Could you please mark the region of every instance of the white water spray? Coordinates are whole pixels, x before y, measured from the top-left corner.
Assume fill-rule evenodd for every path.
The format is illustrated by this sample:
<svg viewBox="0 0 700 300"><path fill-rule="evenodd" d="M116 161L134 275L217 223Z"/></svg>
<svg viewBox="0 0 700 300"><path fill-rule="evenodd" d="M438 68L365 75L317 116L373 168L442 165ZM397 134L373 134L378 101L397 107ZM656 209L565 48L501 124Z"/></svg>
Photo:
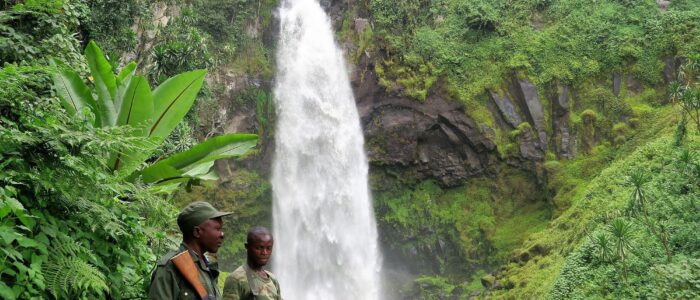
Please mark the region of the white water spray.
<svg viewBox="0 0 700 300"><path fill-rule="evenodd" d="M335 44L329 18L315 0L284 0L280 8L281 30L277 56L278 73L274 92L278 121L275 135L276 147L272 180L273 189L274 251L274 269L279 279L283 297L289 300L331 299L374 300L379 298L380 286L380 263L376 225L367 183L368 166L363 147L364 140L342 53Z"/></svg>

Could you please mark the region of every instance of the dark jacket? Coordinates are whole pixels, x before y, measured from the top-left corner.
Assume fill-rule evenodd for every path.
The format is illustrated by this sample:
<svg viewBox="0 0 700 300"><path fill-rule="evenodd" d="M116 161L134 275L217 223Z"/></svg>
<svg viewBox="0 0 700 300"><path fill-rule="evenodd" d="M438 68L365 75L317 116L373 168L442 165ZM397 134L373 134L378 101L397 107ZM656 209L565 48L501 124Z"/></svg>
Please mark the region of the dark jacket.
<svg viewBox="0 0 700 300"><path fill-rule="evenodd" d="M193 299L200 299L195 290L180 274L170 259L177 254L188 249L184 242L177 251L173 251L167 254L159 260L157 267L152 276L149 292L148 299L157 300L164 300L177 299L186 300ZM211 300L221 299L221 294L217 287L217 281L219 273L217 263L208 263L206 259L200 260L194 251L189 250L195 264L199 270L200 280L204 287L207 291Z"/></svg>

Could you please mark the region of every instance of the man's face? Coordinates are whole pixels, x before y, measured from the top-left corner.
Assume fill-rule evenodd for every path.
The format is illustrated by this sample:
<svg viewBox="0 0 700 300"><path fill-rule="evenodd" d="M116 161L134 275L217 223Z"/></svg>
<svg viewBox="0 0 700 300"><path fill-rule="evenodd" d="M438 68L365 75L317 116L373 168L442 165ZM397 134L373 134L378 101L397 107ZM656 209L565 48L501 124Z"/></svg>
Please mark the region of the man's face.
<svg viewBox="0 0 700 300"><path fill-rule="evenodd" d="M222 244L224 236L222 229L223 222L220 217L215 219L210 219L195 227L194 232L194 236L204 251L211 253L216 253L219 248Z"/></svg>
<svg viewBox="0 0 700 300"><path fill-rule="evenodd" d="M250 241L246 245L249 263L255 264L251 267L260 267L265 266L268 262L272 252L273 244L273 240L271 235L267 234L263 234L257 235Z"/></svg>

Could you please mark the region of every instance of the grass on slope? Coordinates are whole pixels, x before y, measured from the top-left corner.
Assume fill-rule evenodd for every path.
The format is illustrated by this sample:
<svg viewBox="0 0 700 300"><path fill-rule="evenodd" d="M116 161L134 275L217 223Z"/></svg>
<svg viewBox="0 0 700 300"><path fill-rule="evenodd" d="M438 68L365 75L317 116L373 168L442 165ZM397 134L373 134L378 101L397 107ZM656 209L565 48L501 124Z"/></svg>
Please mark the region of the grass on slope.
<svg viewBox="0 0 700 300"><path fill-rule="evenodd" d="M663 178L670 169L650 167L662 163L683 150L672 147L674 127L677 122L677 115L670 106L647 116L644 130L639 131L625 144L613 149L608 146L599 146L593 157L589 157L584 160L578 159L561 163L559 167L559 176L573 182L573 188L565 192L571 197L571 207L563 211L560 216L551 223L546 230L533 234L513 256L512 261L498 277L504 289L492 291L492 296L507 298L547 298L568 256L585 241L587 227L597 226L598 222L615 217L626 207L631 190L626 180L631 171L638 168L645 168L656 178ZM600 168L600 164L608 161L612 163L595 178L586 177L584 170ZM700 140L697 136L688 138L684 146L697 150Z"/></svg>

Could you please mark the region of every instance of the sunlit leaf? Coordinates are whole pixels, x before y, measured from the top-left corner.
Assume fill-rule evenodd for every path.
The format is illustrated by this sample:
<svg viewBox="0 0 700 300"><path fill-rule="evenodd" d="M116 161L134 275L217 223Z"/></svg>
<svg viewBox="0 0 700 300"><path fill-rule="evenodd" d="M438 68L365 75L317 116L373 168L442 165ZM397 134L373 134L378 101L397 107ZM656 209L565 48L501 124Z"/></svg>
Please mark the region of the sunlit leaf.
<svg viewBox="0 0 700 300"><path fill-rule="evenodd" d="M97 106L100 116L102 127L115 125L116 115L113 100L115 96L116 83L116 79L110 64L102 52L94 41L90 41L85 50L85 54L88 66L94 79L95 88L97 93Z"/></svg>

